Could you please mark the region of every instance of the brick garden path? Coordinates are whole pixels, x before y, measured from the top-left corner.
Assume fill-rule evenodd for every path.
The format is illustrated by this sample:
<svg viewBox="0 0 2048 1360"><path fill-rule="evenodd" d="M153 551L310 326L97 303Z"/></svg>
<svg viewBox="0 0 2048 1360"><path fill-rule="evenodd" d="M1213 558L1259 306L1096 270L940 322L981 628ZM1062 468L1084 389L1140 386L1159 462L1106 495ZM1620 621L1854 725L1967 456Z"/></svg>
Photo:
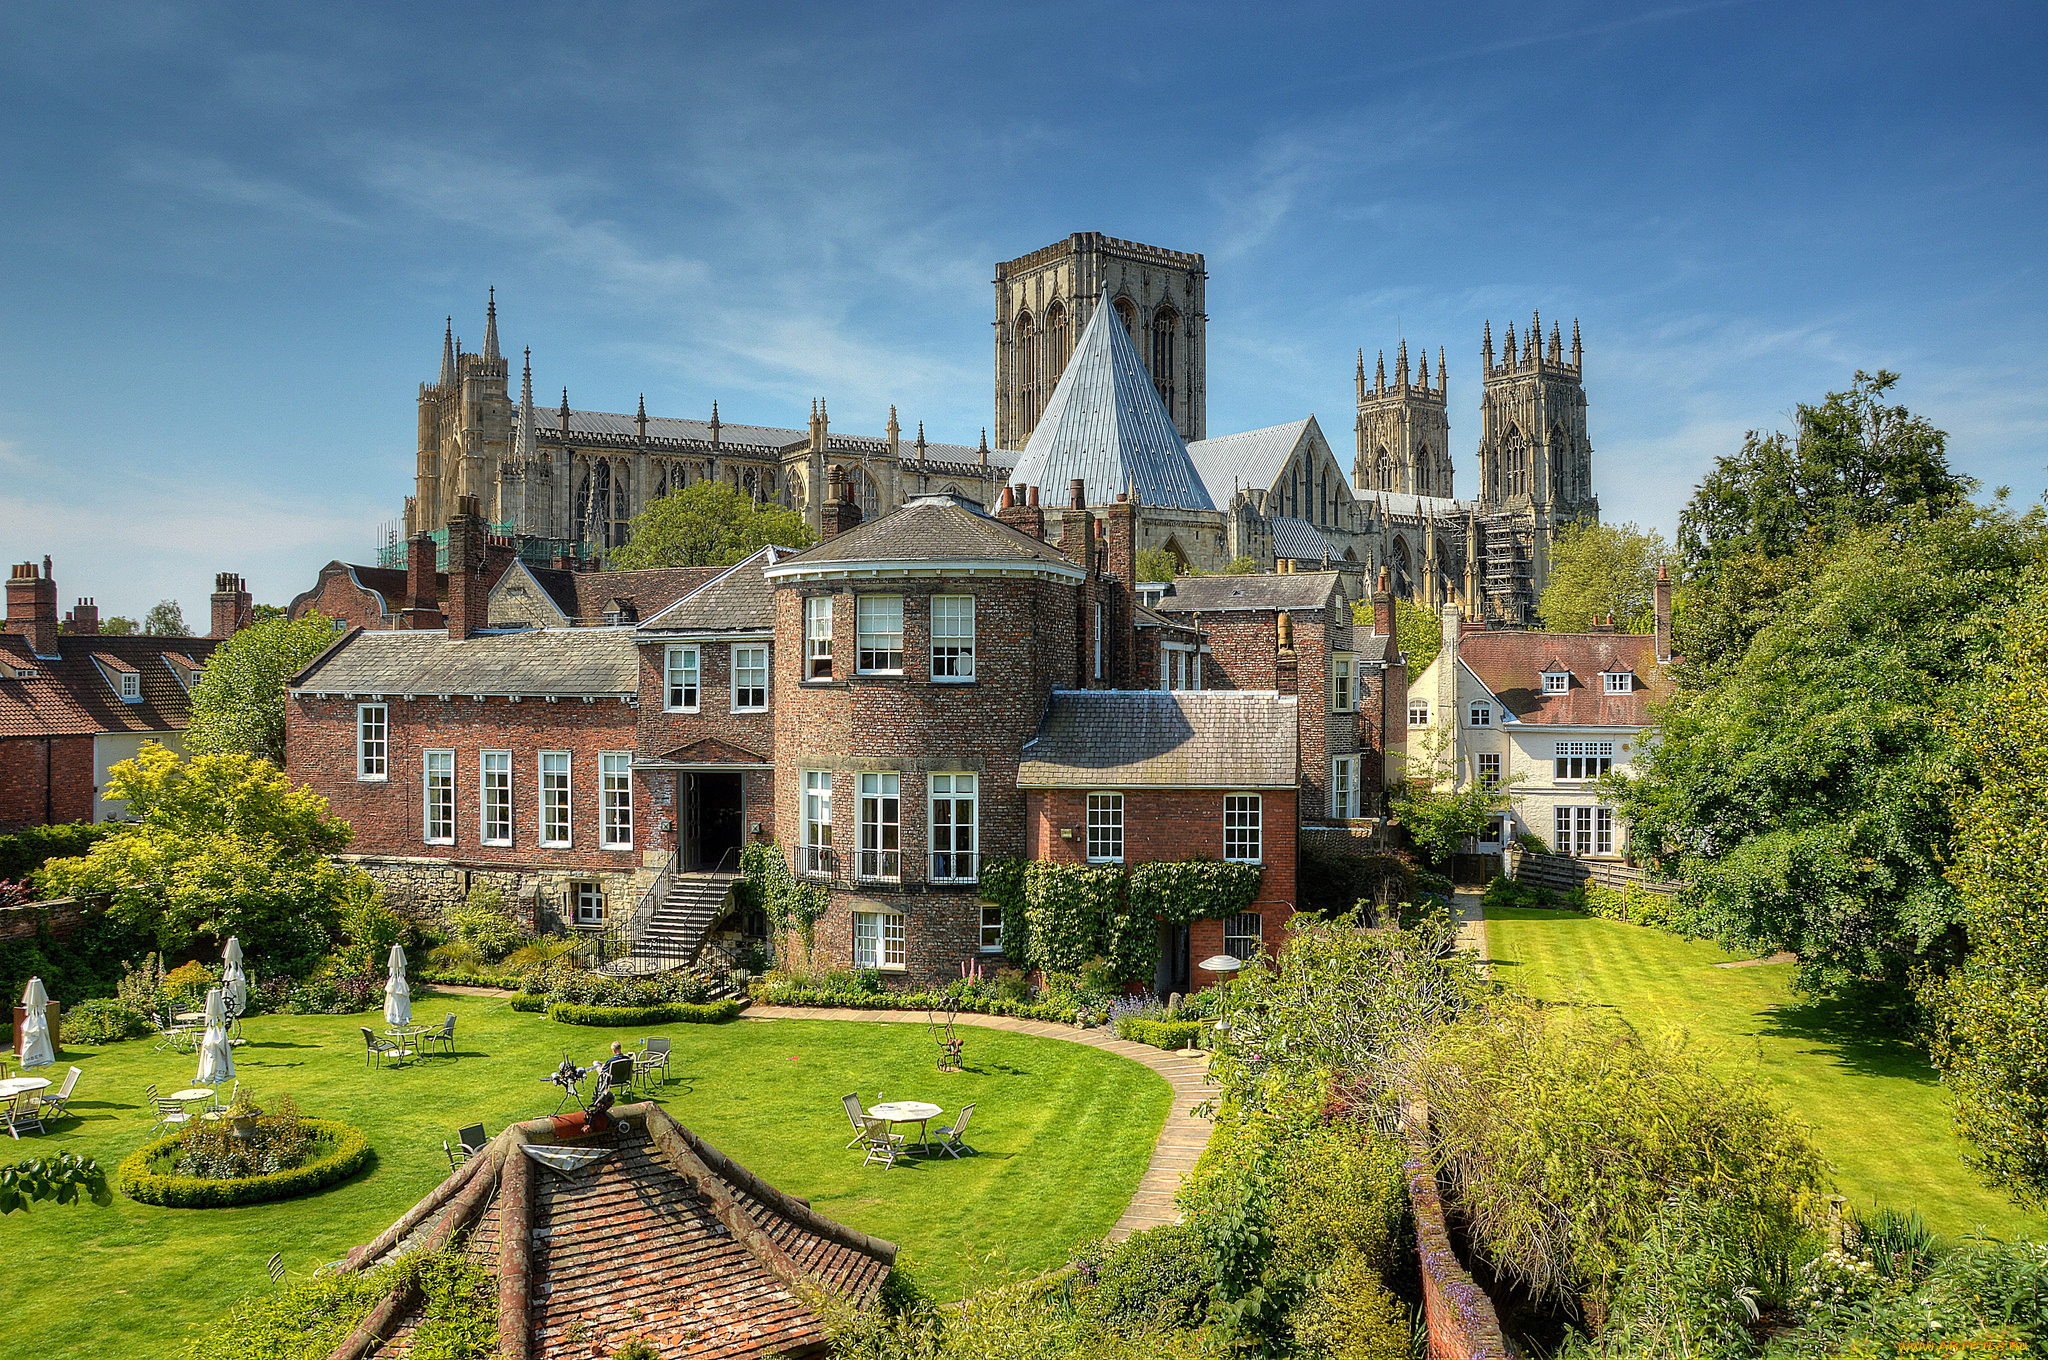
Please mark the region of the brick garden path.
<svg viewBox="0 0 2048 1360"><path fill-rule="evenodd" d="M1009 1017L960 1014L955 1023L1083 1044L1124 1056L1157 1072L1172 1085L1172 1105L1148 1166L1129 1205L1110 1231L1109 1239L1117 1242L1142 1229L1181 1220L1173 1200L1184 1175L1192 1171L1213 1130L1213 1121L1192 1115L1192 1108L1219 1093L1206 1079L1206 1057L1197 1059L1116 1038L1112 1032ZM923 1025L926 1021L923 1011L771 1006L756 1004L741 1014L745 1020L795 1019L884 1022Z"/></svg>

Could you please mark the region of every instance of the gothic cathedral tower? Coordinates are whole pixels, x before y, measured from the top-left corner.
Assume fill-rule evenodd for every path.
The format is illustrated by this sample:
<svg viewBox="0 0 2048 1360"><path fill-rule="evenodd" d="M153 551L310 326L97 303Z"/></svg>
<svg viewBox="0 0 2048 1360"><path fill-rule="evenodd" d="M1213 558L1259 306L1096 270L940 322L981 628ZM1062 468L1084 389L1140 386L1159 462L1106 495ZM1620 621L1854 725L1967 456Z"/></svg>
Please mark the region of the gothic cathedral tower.
<svg viewBox="0 0 2048 1360"><path fill-rule="evenodd" d="M1368 383L1360 350L1355 381L1357 397L1356 452L1352 478L1354 488L1449 499L1453 494L1453 467L1450 455L1447 410L1447 377L1441 348L1435 386L1431 382L1426 351L1421 355L1418 378L1411 384L1408 355L1404 339L1398 347L1395 380L1388 383L1382 351L1373 380Z"/></svg>
<svg viewBox="0 0 2048 1360"><path fill-rule="evenodd" d="M500 465L512 455L514 411L508 390L509 367L500 350L493 288L488 305L483 354L464 353L452 332L452 318L445 332L438 382L420 385L416 492L407 505L406 536L441 528L460 496L477 495L493 523L507 518L500 500Z"/></svg>
<svg viewBox="0 0 2048 1360"><path fill-rule="evenodd" d="M1205 267L1203 257L1089 233L1080 233L996 267L995 428L997 448L1022 450L1072 353L1075 340L1098 305L1114 306L1184 441L1206 438L1205 326Z"/></svg>

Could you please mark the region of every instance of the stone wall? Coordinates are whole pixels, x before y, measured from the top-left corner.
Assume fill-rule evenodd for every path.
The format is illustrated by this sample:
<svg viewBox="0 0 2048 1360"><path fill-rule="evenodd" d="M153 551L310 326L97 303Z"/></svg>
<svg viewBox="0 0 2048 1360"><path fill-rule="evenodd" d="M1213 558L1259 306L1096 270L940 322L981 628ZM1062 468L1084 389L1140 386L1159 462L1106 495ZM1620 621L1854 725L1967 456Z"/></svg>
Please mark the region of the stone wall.
<svg viewBox="0 0 2048 1360"><path fill-rule="evenodd" d="M1509 1360L1513 1353L1506 1340L1491 1300L1461 1263L1450 1241L1444 1211L1423 1130L1427 1120L1426 1107L1410 1105L1403 1130L1411 1152L1405 1164L1424 1297L1425 1353L1429 1360Z"/></svg>
<svg viewBox="0 0 2048 1360"><path fill-rule="evenodd" d="M62 898L0 908L0 944L34 938L42 931L55 940L70 940L81 922L96 909L88 900L76 898Z"/></svg>
<svg viewBox="0 0 2048 1360"><path fill-rule="evenodd" d="M343 855L338 860L361 867L381 886L387 906L414 919L436 919L445 908L463 903L475 886L496 885L515 920L525 928L559 932L571 929L576 883L597 882L604 891L606 925L625 918L658 874L652 867L605 873L507 867L424 857Z"/></svg>

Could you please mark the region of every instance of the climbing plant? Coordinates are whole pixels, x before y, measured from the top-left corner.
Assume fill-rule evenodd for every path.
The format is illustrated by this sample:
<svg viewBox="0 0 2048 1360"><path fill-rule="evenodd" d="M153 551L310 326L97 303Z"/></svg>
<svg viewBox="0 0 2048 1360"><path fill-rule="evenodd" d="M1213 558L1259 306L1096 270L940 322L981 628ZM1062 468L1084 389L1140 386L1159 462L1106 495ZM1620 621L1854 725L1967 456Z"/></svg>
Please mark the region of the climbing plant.
<svg viewBox="0 0 2048 1360"><path fill-rule="evenodd" d="M1029 959L1029 933L1025 910L1023 888L1026 862L1014 859L997 859L984 862L980 875L981 898L998 904L1002 910L1002 949L1008 957L1019 962Z"/></svg>
<svg viewBox="0 0 2048 1360"><path fill-rule="evenodd" d="M1154 862L1131 867L995 860L983 865L981 895L1003 907L1005 952L1046 972L1077 972L1095 958L1105 959L1119 980L1136 981L1150 977L1159 957L1158 924L1224 918L1244 911L1256 896L1263 875L1259 866L1212 861Z"/></svg>
<svg viewBox="0 0 2048 1360"><path fill-rule="evenodd" d="M802 882L791 872L778 846L756 843L743 848L740 862L747 898L765 914L772 939L781 942L792 929L802 934L807 957L814 943L814 927L829 905L829 895L824 885Z"/></svg>

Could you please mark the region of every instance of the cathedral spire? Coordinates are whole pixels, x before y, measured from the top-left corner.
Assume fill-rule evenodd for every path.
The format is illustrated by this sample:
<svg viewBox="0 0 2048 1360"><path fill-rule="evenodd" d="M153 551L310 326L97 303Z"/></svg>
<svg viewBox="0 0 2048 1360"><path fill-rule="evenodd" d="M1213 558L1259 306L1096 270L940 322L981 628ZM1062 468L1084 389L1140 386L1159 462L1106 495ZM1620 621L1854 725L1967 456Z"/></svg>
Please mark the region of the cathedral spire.
<svg viewBox="0 0 2048 1360"><path fill-rule="evenodd" d="M1362 347L1358 349L1355 385L1358 401L1362 402L1365 397L1366 389Z"/></svg>
<svg viewBox="0 0 2048 1360"><path fill-rule="evenodd" d="M1582 355L1579 322L1575 317L1571 349L1572 358L1571 363L1575 369L1582 367Z"/></svg>
<svg viewBox="0 0 2048 1360"><path fill-rule="evenodd" d="M1548 348L1548 360L1554 365L1562 362L1562 345L1560 332L1558 324L1554 321Z"/></svg>
<svg viewBox="0 0 2048 1360"><path fill-rule="evenodd" d="M567 389L564 386L561 404L559 411L559 418L560 430L564 433L568 432L571 413L570 409Z"/></svg>
<svg viewBox="0 0 2048 1360"><path fill-rule="evenodd" d="M718 447L720 443L720 437L721 425L718 404L714 399L710 422L711 440L714 447Z"/></svg>
<svg viewBox="0 0 2048 1360"><path fill-rule="evenodd" d="M482 358L488 363L495 363L501 360L501 356L495 306L495 289L493 285L489 291L489 297L487 305L487 324Z"/></svg>
<svg viewBox="0 0 2048 1360"><path fill-rule="evenodd" d="M1437 386L1439 395L1445 395L1447 391L1447 367L1444 356L1444 349L1440 345L1439 351L1438 382Z"/></svg>
<svg viewBox="0 0 2048 1360"><path fill-rule="evenodd" d="M647 417L645 409L644 392L639 397L636 419L637 435L640 441L644 443L647 427Z"/></svg>
<svg viewBox="0 0 2048 1360"><path fill-rule="evenodd" d="M1503 364L1510 368L1517 366L1520 360L1520 354L1513 322L1509 321L1506 327L1504 341Z"/></svg>
<svg viewBox="0 0 2048 1360"><path fill-rule="evenodd" d="M916 443L917 457L920 462L926 460L927 444L922 420L919 421Z"/></svg>
<svg viewBox="0 0 2048 1360"><path fill-rule="evenodd" d="M454 342L452 334L452 315L447 320L444 332L444 346L439 381L439 386L445 389L452 388L456 380L456 366Z"/></svg>
<svg viewBox="0 0 2048 1360"><path fill-rule="evenodd" d="M1428 366L1426 348L1421 351L1417 381L1418 386L1427 389L1430 385L1430 376Z"/></svg>
<svg viewBox="0 0 2048 1360"><path fill-rule="evenodd" d="M1540 313L1532 308L1532 322L1529 332L1525 335L1524 352L1525 361L1531 364L1540 362L1542 351L1542 335L1540 325Z"/></svg>
<svg viewBox="0 0 2048 1360"><path fill-rule="evenodd" d="M1483 339L1482 343L1483 351L1484 369L1489 372L1494 364L1494 352L1489 319L1483 323Z"/></svg>
<svg viewBox="0 0 2048 1360"><path fill-rule="evenodd" d="M1386 377L1384 353L1383 349L1378 352L1376 369L1375 392L1382 395L1386 392Z"/></svg>
<svg viewBox="0 0 2048 1360"><path fill-rule="evenodd" d="M530 347L526 349L522 381L522 395L515 449L515 463L521 465L529 464L537 460L536 416L533 403L530 352Z"/></svg>
<svg viewBox="0 0 2048 1360"><path fill-rule="evenodd" d="M1397 351L1396 378L1396 385L1400 388L1407 388L1410 384L1410 376L1408 355L1404 338L1399 343Z"/></svg>

